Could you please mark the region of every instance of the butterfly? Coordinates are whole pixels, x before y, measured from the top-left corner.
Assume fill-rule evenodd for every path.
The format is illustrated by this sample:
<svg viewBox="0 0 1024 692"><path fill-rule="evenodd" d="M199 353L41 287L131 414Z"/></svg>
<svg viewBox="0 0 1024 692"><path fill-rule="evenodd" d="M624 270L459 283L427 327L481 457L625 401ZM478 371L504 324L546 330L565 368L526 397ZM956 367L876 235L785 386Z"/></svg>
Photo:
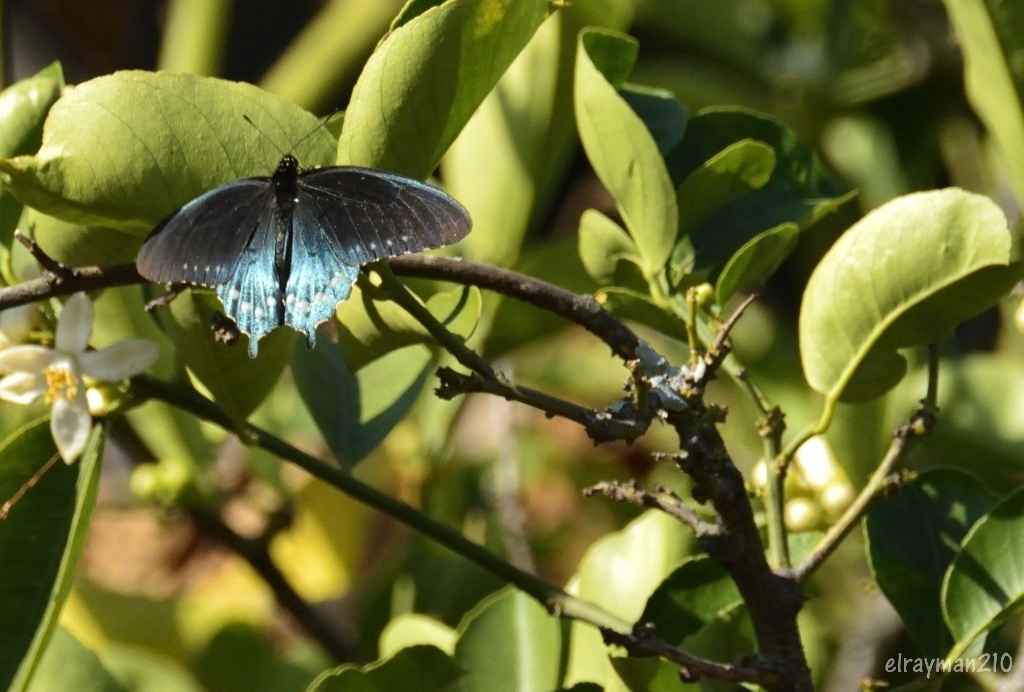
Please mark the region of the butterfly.
<svg viewBox="0 0 1024 692"><path fill-rule="evenodd" d="M317 325L333 317L337 304L347 298L361 266L380 259L454 243L469 233L472 223L468 211L443 191L415 180L374 169L349 166L326 167L300 171L296 157L285 154L273 175L235 180L204 193L159 223L141 246L136 265L141 276L155 282L215 287L226 314L249 339L248 356L256 358L259 340L279 325L288 325L306 336L307 348L314 348Z"/></svg>

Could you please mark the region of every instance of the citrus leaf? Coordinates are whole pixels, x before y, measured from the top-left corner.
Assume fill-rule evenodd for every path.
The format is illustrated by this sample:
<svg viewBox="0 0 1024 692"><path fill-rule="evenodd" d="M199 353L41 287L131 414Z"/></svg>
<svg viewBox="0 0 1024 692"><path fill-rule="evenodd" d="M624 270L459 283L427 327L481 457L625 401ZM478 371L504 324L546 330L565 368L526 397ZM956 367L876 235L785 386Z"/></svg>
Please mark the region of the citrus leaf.
<svg viewBox="0 0 1024 692"><path fill-rule="evenodd" d="M946 621L957 645L948 654L950 658L958 658L985 632L1004 622L1024 606L1024 573L1020 571L1019 556L1024 554L1024 490L1019 489L993 507L987 514L977 521L964 539L960 550L946 573L942 588L942 605Z"/></svg>
<svg viewBox="0 0 1024 692"><path fill-rule="evenodd" d="M124 71L90 80L67 90L51 109L43 131L42 145L35 155L0 160L0 180L19 200L51 216L82 224L106 226L144 236L161 219L209 189L238 178L271 174L281 153L295 147L301 165L309 167L333 163L335 141L311 113L251 85L186 74ZM259 131L244 120L243 115L254 121Z"/></svg>
<svg viewBox="0 0 1024 692"><path fill-rule="evenodd" d="M1018 3L1001 0L944 0L945 7L963 53L965 86L969 100L1003 155L1002 159L1010 178L1018 203L1024 206L1024 68L1019 57L1024 47L1024 12Z"/></svg>
<svg viewBox="0 0 1024 692"><path fill-rule="evenodd" d="M455 661L469 672L460 682L462 692L545 692L558 686L561 657L561 625L536 600L513 588L506 588L486 599L466 615L459 627L460 634L455 653Z"/></svg>
<svg viewBox="0 0 1024 692"><path fill-rule="evenodd" d="M650 297L632 290L614 287L607 287L599 290L596 295L596 300L608 311L621 318L638 322L679 340L687 341L686 325L680 320L654 303Z"/></svg>
<svg viewBox="0 0 1024 692"><path fill-rule="evenodd" d="M40 146L44 122L50 109L59 97L65 83L60 63L55 62L32 77L20 81L0 92L0 159L34 153ZM10 247L13 232L17 225L22 212L22 204L6 190L0 190L0 245Z"/></svg>
<svg viewBox="0 0 1024 692"><path fill-rule="evenodd" d="M338 163L380 168L423 180L434 170L451 143L543 21L548 12L548 0L451 0L425 9L416 4L416 15L409 19L404 11L400 22L370 58L354 88L337 149Z"/></svg>
<svg viewBox="0 0 1024 692"><path fill-rule="evenodd" d="M647 127L655 141L660 152L666 153L679 144L685 131L688 114L686 107L668 90L626 83L618 90L621 96Z"/></svg>
<svg viewBox="0 0 1024 692"><path fill-rule="evenodd" d="M832 247L813 272L805 290L799 318L800 347L805 376L812 387L832 400L866 401L880 395L898 383L906 371L906 360L896 352L899 348L935 343L946 337L959 322L993 305L1021 275L1004 215L991 199L952 188L903 196L875 210L849 229Z"/></svg>
<svg viewBox="0 0 1024 692"><path fill-rule="evenodd" d="M306 692L392 692L396 690L416 690L420 692L444 692L452 689L457 680L464 675L464 671L446 654L436 647L422 645L403 649L390 659L369 664L361 668L349 664L323 674L310 685Z"/></svg>
<svg viewBox="0 0 1024 692"><path fill-rule="evenodd" d="M755 283L762 283L772 276L795 248L799 239L800 229L795 223L788 222L754 237L738 250L728 262L719 275L716 285L716 299L719 305L725 305L732 296L746 284Z"/></svg>
<svg viewBox="0 0 1024 692"><path fill-rule="evenodd" d="M628 234L620 226L600 212L594 209L588 209L581 216L579 230L579 255L587 272L594 280L603 285L616 283L616 272L621 259L640 266L641 261L635 244Z"/></svg>
<svg viewBox="0 0 1024 692"><path fill-rule="evenodd" d="M955 643L943 618L941 593L944 576L956 556L963 538L978 519L992 508L997 500L973 475L951 469L936 469L921 474L897 494L875 505L867 515L864 525L871 567L881 589L900 615L910 635L925 656L944 657Z"/></svg>
<svg viewBox="0 0 1024 692"><path fill-rule="evenodd" d="M126 688L119 684L95 654L84 646L62 627L58 627L54 633L27 692L51 692L55 690L74 690L78 692L127 692Z"/></svg>
<svg viewBox="0 0 1024 692"><path fill-rule="evenodd" d="M6 567L0 572L0 618L5 624L0 630L0 686L12 692L24 692L37 669L52 636L63 606L70 592L98 489L105 430L103 425L95 425L91 433L85 451L77 463L69 466L58 461L12 509L7 519L0 524L0 563ZM56 453L47 419L27 426L13 435L0 450L0 496L9 498Z"/></svg>
<svg viewBox="0 0 1024 692"><path fill-rule="evenodd" d="M635 59L637 42L626 35L599 29L587 29L580 34L576 68L575 101L577 125L584 148L597 176L611 194L636 245L647 277L652 277L663 268L671 253L675 241L678 222L674 188L657 145L646 125L616 90L616 80L625 76Z"/></svg>
<svg viewBox="0 0 1024 692"><path fill-rule="evenodd" d="M378 648L381 659L388 659L404 649L419 645L432 645L449 655L454 657L458 634L455 630L436 619L417 613L405 613L392 619L383 630L379 638Z"/></svg>
<svg viewBox="0 0 1024 692"><path fill-rule="evenodd" d="M364 273L358 279L349 298L337 307L338 329L338 341L350 372L357 372L372 361L400 348L415 344L435 344L434 339L424 326L397 304L390 300L383 290L373 285ZM424 303L429 311L451 332L466 339L475 331L482 307L480 291L475 287L464 287L434 294Z"/></svg>
<svg viewBox="0 0 1024 692"><path fill-rule="evenodd" d="M167 306L161 307L158 311L161 323L184 363L237 425L241 424L262 402L279 378L290 356L298 334L289 328L279 328L261 340L258 356L254 359L247 356L248 336L242 335L232 347L217 341L211 327L214 313L223 309L217 297L208 291L188 290L177 297Z"/></svg>

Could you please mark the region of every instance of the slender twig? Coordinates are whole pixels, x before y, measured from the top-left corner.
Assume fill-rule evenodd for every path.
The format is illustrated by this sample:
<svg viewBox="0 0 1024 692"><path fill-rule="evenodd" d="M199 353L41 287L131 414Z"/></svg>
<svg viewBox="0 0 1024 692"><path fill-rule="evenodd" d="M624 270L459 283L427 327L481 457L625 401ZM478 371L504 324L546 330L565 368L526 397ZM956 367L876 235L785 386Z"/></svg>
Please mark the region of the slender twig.
<svg viewBox="0 0 1024 692"><path fill-rule="evenodd" d="M445 546L503 580L516 586L542 603L551 613L580 620L596 626L624 632L630 631L631 625L598 607L575 598L556 586L514 567L486 548L471 541L456 530L429 517L412 507L358 480L342 469L304 453L262 429L247 424L243 432L258 446L300 467L358 501L379 510ZM213 403L194 392L145 376L133 378L132 390L138 396L160 400L187 411L228 431L236 431L236 426L229 416Z"/></svg>
<svg viewBox="0 0 1024 692"><path fill-rule="evenodd" d="M710 365L718 366L724 359L728 352L726 349L726 341L739 320L750 306L757 300L759 294L755 293L750 295L737 307L724 324L719 328L715 341L711 345L708 350Z"/></svg>
<svg viewBox="0 0 1024 692"><path fill-rule="evenodd" d="M693 530L698 537L714 535L719 532L719 527L702 519L694 510L679 499L665 492L651 492L641 489L635 480L625 483L615 481L598 483L583 490L583 494L587 497L599 493L612 500L634 504L644 507L658 509L675 518ZM660 495L668 495L667 499Z"/></svg>
<svg viewBox="0 0 1024 692"><path fill-rule="evenodd" d="M611 347L614 353L624 360L634 360L641 341L626 325L605 310L589 295L580 295L545 281L510 270L453 258L417 254L391 258L388 263L397 275L433 279L475 286L511 297L560 316L583 327L600 338Z"/></svg>
<svg viewBox="0 0 1024 692"><path fill-rule="evenodd" d="M627 635L602 628L605 644L621 646L632 651L657 655L680 665L684 670L679 672L685 682L695 682L704 677L734 682L744 682L760 684L770 684L780 679L779 672L770 668L718 663L699 658L670 645L662 640L646 635L642 629L638 635Z"/></svg>
<svg viewBox="0 0 1024 692"><path fill-rule="evenodd" d="M162 307L169 305L175 299L188 288L188 284L171 284L169 290L148 301L144 307L145 311L151 313Z"/></svg>
<svg viewBox="0 0 1024 692"><path fill-rule="evenodd" d="M70 269L70 274L63 278L48 271L39 277L0 289L0 310L11 308L58 296L68 295L82 291L91 291L105 288L143 283L147 282L138 273L134 264L123 264L110 267L100 267L96 266Z"/></svg>
<svg viewBox="0 0 1024 692"><path fill-rule="evenodd" d="M34 475L23 484L15 494L0 507L0 521L5 520L13 507L24 495L36 485L39 481L55 464L60 458L59 452L52 456L41 468L36 471Z"/></svg>
<svg viewBox="0 0 1024 692"><path fill-rule="evenodd" d="M832 553L855 526L876 500L886 495L891 472L895 466L906 454L914 443L931 434L935 424L937 411L938 349L932 345L929 349L929 375L927 395L921 402L921 406L908 423L900 426L894 431L893 440L879 465L865 486L837 522L832 526L814 549L800 565L793 570L793 574L799 581L804 581L811 576Z"/></svg>
<svg viewBox="0 0 1024 692"><path fill-rule="evenodd" d="M190 508L190 513L199 526L245 560L271 588L279 604L299 622L310 636L314 639L339 662L352 661L353 651L317 613L310 604L297 593L271 558L268 548L268 540L264 537L250 539L239 535L214 514Z"/></svg>
<svg viewBox="0 0 1024 692"><path fill-rule="evenodd" d="M71 269L50 257L34 240L22 234L20 230L14 230L14 238L21 243L36 260L43 269L52 274L57 282L62 282L71 276Z"/></svg>

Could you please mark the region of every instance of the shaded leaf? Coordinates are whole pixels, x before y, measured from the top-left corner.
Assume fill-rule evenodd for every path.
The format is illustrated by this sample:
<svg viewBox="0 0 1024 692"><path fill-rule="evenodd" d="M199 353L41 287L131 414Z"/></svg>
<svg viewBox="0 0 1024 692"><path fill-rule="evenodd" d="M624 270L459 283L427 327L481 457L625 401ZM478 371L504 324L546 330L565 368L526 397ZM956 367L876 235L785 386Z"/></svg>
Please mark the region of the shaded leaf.
<svg viewBox="0 0 1024 692"><path fill-rule="evenodd" d="M86 648L62 627L57 627L29 687L27 692L52 692L58 690L73 690L77 692L127 692L127 688L119 684L105 667L95 653Z"/></svg>
<svg viewBox="0 0 1024 692"><path fill-rule="evenodd" d="M952 188L904 196L876 209L848 230L820 261L807 284L800 312L800 351L805 374L812 387L832 400L866 401L878 396L897 384L906 372L906 360L896 352L900 348L935 343L946 337L959 322L993 305L1019 278L1020 269L1002 211L989 198Z"/></svg>
<svg viewBox="0 0 1024 692"><path fill-rule="evenodd" d="M947 623L956 643L948 657L956 658L962 655L983 633L1004 622L1024 606L1024 574L1020 569L1020 555L1024 554L1024 490L1019 489L993 507L990 512L977 521L964 539L960 550L946 574L942 589L942 603Z"/></svg>
<svg viewBox="0 0 1024 692"><path fill-rule="evenodd" d="M5 624L0 630L0 686L12 692L25 692L49 643L62 608L70 591L96 497L99 480L105 429L103 425L95 425L83 455L77 464L69 466L58 461L11 510L7 519L0 523L0 590L0 620ZM25 427L8 439L0 450L0 497L9 498L40 468L57 453L50 436L49 419Z"/></svg>
<svg viewBox="0 0 1024 692"><path fill-rule="evenodd" d="M613 314L621 318L638 322L679 340L687 341L686 324L654 303L650 297L631 290L612 287L607 287L599 290L596 295L597 301L606 309Z"/></svg>
<svg viewBox="0 0 1024 692"><path fill-rule="evenodd" d="M588 209L581 216L579 230L579 255L588 274L601 285L615 284L619 262L623 260L641 266L641 260L635 244L628 234L620 226L600 212L594 209Z"/></svg>
<svg viewBox="0 0 1024 692"><path fill-rule="evenodd" d="M997 500L973 475L950 469L939 469L922 473L896 495L876 504L867 515L864 525L871 566L880 587L900 615L911 637L924 655L939 657L947 654L955 642L943 619L941 593L944 576L960 549L961 541L977 520L992 508Z"/></svg>
<svg viewBox="0 0 1024 692"><path fill-rule="evenodd" d="M619 91L621 96L647 127L655 141L660 152L665 153L672 150L681 140L685 131L688 114L686 107L668 90L633 84L623 84Z"/></svg>
<svg viewBox="0 0 1024 692"><path fill-rule="evenodd" d="M795 223L785 223L777 227L756 236L739 249L727 263L720 274L716 283L716 299L719 305L725 305L732 296L747 284L764 282L774 274L795 248L799 239L800 229Z"/></svg>

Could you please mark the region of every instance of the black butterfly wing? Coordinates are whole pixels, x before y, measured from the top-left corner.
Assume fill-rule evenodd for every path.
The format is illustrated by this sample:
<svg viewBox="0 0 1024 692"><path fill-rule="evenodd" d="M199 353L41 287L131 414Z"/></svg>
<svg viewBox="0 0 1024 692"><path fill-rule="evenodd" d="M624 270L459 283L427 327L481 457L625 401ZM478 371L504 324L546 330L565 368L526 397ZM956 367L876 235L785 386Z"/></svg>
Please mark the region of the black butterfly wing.
<svg viewBox="0 0 1024 692"><path fill-rule="evenodd" d="M337 305L348 297L359 270L358 265L348 262L329 221L316 200L301 192L293 214L290 256L290 270L285 288L284 323L305 334L308 348L315 346L316 326L334 316Z"/></svg>
<svg viewBox="0 0 1024 692"><path fill-rule="evenodd" d="M459 203L441 190L417 181L377 170L357 167L329 167L305 172L298 177L299 208L308 207L321 225L333 233L342 252L341 260L350 265L363 265L382 258L444 246L460 240L471 230L470 215Z"/></svg>
<svg viewBox="0 0 1024 692"><path fill-rule="evenodd" d="M255 227L235 264L233 271L216 290L224 306L224 313L234 321L241 332L249 336L248 356L255 358L258 350L258 341L283 322L284 301L275 267L275 244L281 224L290 222L278 213L273 195L261 198L254 213Z"/></svg>
<svg viewBox="0 0 1024 692"><path fill-rule="evenodd" d="M273 205L274 195L268 178L249 178L234 181L220 186L201 195L161 222L142 245L137 258L137 267L140 274L151 281L162 283L186 283L211 287L221 285L231 277L240 258L256 229Z"/></svg>

